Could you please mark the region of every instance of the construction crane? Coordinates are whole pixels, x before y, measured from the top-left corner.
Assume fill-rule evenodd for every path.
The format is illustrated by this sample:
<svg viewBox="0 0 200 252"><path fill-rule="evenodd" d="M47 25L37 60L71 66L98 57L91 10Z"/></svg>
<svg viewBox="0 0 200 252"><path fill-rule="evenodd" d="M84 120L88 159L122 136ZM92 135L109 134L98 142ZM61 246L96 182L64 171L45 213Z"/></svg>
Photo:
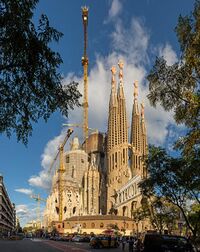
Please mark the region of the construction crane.
<svg viewBox="0 0 200 252"><path fill-rule="evenodd" d="M29 196L32 198L38 203L37 210L38 219L39 223L41 223L40 214L40 202L46 202L46 200L42 198L41 198L39 194L37 195L33 194Z"/></svg>
<svg viewBox="0 0 200 252"><path fill-rule="evenodd" d="M63 173L65 172L64 159L64 147L67 141L73 132L73 129L71 128L69 128L65 137L63 141L60 145L57 153L54 159L51 164L49 169L49 173L50 173L59 155L59 161L58 178L58 192L59 210L59 221L62 221L63 217Z"/></svg>
<svg viewBox="0 0 200 252"><path fill-rule="evenodd" d="M70 127L74 127L83 128L84 126L85 125L79 124L72 123L74 124L70 123L65 123L61 125L64 125L62 126ZM87 126L88 132L91 131L98 132L98 129L88 127Z"/></svg>
<svg viewBox="0 0 200 252"><path fill-rule="evenodd" d="M85 7L82 7L82 17L84 32L84 53L82 59L83 73L85 74L83 75L84 81L84 88L83 105L83 135L85 140L88 136L88 65L89 63L87 55L87 35L88 17L88 9L85 5Z"/></svg>

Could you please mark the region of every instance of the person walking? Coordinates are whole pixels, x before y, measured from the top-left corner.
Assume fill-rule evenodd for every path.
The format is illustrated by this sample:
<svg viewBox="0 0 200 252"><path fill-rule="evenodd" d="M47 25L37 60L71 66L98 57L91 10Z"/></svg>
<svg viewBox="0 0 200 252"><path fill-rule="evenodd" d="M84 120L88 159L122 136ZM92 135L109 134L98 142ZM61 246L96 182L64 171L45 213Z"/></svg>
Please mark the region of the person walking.
<svg viewBox="0 0 200 252"><path fill-rule="evenodd" d="M126 241L126 237L124 235L122 238L122 248L123 252L125 249Z"/></svg>
<svg viewBox="0 0 200 252"><path fill-rule="evenodd" d="M109 235L108 238L108 247L111 247L111 235Z"/></svg>
<svg viewBox="0 0 200 252"><path fill-rule="evenodd" d="M129 240L129 252L133 252L134 242L134 240L132 236L131 236Z"/></svg>

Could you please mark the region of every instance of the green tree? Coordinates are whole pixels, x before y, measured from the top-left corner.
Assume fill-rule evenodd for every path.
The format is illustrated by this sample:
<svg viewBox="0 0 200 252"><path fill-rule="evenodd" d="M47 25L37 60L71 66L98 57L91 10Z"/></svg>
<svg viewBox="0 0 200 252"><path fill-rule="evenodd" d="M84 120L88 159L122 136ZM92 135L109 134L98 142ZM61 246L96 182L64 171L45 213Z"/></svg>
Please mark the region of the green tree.
<svg viewBox="0 0 200 252"><path fill-rule="evenodd" d="M189 220L192 224L192 226L194 226L197 231L195 232L197 232L197 236L200 236L200 204L193 204L189 212L188 216Z"/></svg>
<svg viewBox="0 0 200 252"><path fill-rule="evenodd" d="M72 82L63 89L61 76L57 69L62 62L60 55L52 50L49 45L53 42L58 42L63 34L50 26L49 21L46 15L42 15L38 23L38 27L35 26L32 20L33 16L33 12L39 0L0 0L0 93L0 133L5 133L9 138L14 131L18 140L26 144L28 139L32 132L32 122L36 123L41 117L46 121L54 111L58 110L67 117L69 109L73 109L75 105L80 105L78 100L80 96L77 86L79 84Z"/></svg>
<svg viewBox="0 0 200 252"><path fill-rule="evenodd" d="M150 199L155 197L164 199L175 206L179 209L185 221L188 228L190 229L194 236L196 236L197 230L197 226L191 221L189 217L189 213L191 208L191 202L199 205L200 191L200 172L199 167L195 164L199 164L200 158L200 152L194 159L194 155L189 158L173 158L168 155L165 150L159 147L150 146L149 151L149 157L147 163L148 171L149 175L140 185L143 195Z"/></svg>
<svg viewBox="0 0 200 252"><path fill-rule="evenodd" d="M169 233L174 229L175 229L176 222L178 215L178 208L173 205L169 203L165 200L163 198L157 197L153 196L147 197L143 197L142 202L142 206L134 211L133 210L132 216L133 218L136 222L136 224L140 222L141 221L149 220L154 229L158 230L161 234L165 229L168 229Z"/></svg>
<svg viewBox="0 0 200 252"><path fill-rule="evenodd" d="M189 15L184 17L180 16L178 20L178 23L175 29L180 46L181 54L179 61L169 67L163 57L157 58L154 65L147 78L149 82L149 90L150 92L148 96L150 103L155 107L159 102L167 112L173 109L175 121L179 124L185 124L188 130L185 136L179 140L176 146L182 150L184 154L192 153L195 147L199 147L200 141L200 1L196 0L193 12Z"/></svg>

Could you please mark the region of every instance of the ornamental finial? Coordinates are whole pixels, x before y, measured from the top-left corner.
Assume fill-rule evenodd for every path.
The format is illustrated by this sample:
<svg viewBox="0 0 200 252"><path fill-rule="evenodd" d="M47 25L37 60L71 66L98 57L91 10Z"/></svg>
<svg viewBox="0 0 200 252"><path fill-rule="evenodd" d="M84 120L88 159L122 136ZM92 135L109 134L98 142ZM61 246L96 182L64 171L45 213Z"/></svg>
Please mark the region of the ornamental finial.
<svg viewBox="0 0 200 252"><path fill-rule="evenodd" d="M119 79L122 79L123 77L123 70L124 64L122 60L119 60L118 65L120 69L119 74Z"/></svg>
<svg viewBox="0 0 200 252"><path fill-rule="evenodd" d="M144 110L145 106L143 101L141 104L141 117L144 118Z"/></svg>
<svg viewBox="0 0 200 252"><path fill-rule="evenodd" d="M138 94L138 82L139 81L135 80L134 85L134 99L137 100Z"/></svg>
<svg viewBox="0 0 200 252"><path fill-rule="evenodd" d="M111 70L112 76L112 83L116 82L115 81L116 69L116 67L114 66L112 66Z"/></svg>

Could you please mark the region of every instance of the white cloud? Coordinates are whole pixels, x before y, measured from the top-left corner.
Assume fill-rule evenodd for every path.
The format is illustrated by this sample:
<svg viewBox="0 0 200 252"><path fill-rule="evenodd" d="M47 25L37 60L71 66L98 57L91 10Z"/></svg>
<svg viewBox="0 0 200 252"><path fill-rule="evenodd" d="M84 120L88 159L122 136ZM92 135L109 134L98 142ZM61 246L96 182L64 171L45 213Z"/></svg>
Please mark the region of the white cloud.
<svg viewBox="0 0 200 252"><path fill-rule="evenodd" d="M120 14L118 13L120 13L122 9L122 5L120 1L118 0L113 0L111 4L111 6L109 10L108 17L109 20L112 19L118 15Z"/></svg>
<svg viewBox="0 0 200 252"><path fill-rule="evenodd" d="M19 219L20 223L20 224L22 227L27 223L30 221L35 220L37 220L39 218L38 213L38 207L37 203L33 204L24 204L16 205L16 214ZM40 207L40 213L41 213L40 217L44 216L43 215L42 212L44 211L44 207L42 204Z"/></svg>
<svg viewBox="0 0 200 252"><path fill-rule="evenodd" d="M168 65L172 65L176 62L178 61L176 53L175 53L170 44L166 43L165 46L161 46L158 48L158 52L160 57L163 56L165 60L166 60Z"/></svg>
<svg viewBox="0 0 200 252"><path fill-rule="evenodd" d="M52 173L49 173L49 170L50 166L58 151L58 147L63 140L66 133L65 130L62 130L60 134L53 139L48 142L45 147L44 152L41 156L42 160L41 163L42 169L43 167L42 171L40 171L39 175L34 175L30 177L28 181L31 186L39 187L48 190L51 186L51 181ZM58 165L58 160L55 164L53 168Z"/></svg>
<svg viewBox="0 0 200 252"><path fill-rule="evenodd" d="M143 23L139 19L133 18L129 27L124 27L123 23L119 19L115 24L114 30L110 37L111 39L112 51L106 56L96 54L96 62L89 72L89 87L88 91L89 99L89 127L105 132L107 131L108 108L111 84L111 76L110 69L113 64L117 65L119 59L123 59L124 63L124 85L129 125L131 125L131 116L133 101L133 83L136 78L139 82L139 101L145 103L145 114L147 125L148 137L151 144L161 145L165 142L168 132L168 126L174 123L172 112L165 112L161 106L157 106L156 109L150 106L147 98L148 90L148 85L145 78L147 73L146 70L146 65L149 61L148 51L149 45L149 34ZM38 174L40 175L32 176L29 180L30 185L49 189L50 181L47 171L51 162L55 155L60 142L64 137L64 131L62 131L60 135L48 142L42 155L42 171ZM83 113L82 108L77 108L69 113L69 122L82 124L83 119ZM160 53L165 56L168 62L172 62L176 59L176 55L169 44L168 44L160 48ZM80 83L79 89L83 94L83 84L82 77L78 76L73 73L69 73L66 77L63 84L68 83L73 80ZM76 131L74 135L76 134L80 136L82 130L75 129Z"/></svg>
<svg viewBox="0 0 200 252"><path fill-rule="evenodd" d="M33 194L33 190L31 189L21 188L15 189L16 192L25 193L23 194L29 195Z"/></svg>
<svg viewBox="0 0 200 252"><path fill-rule="evenodd" d="M130 27L126 28L123 24L121 20L118 20L115 25L115 28L111 35L113 49L118 53L122 53L128 62L133 63L136 65L146 63L149 61L147 52L149 39L149 34L147 30L144 26L141 20L137 18L132 18Z"/></svg>

